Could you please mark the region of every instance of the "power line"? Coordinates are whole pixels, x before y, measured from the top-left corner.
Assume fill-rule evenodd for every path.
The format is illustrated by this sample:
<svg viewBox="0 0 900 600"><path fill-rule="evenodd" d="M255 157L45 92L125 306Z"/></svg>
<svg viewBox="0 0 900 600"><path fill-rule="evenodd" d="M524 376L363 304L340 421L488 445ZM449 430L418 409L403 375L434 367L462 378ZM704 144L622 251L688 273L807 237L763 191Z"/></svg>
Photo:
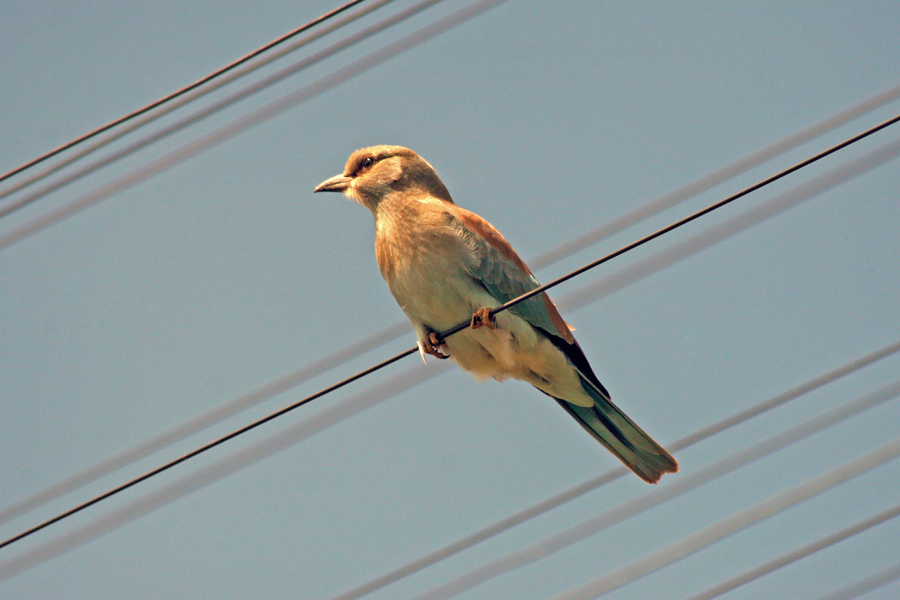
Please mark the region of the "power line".
<svg viewBox="0 0 900 600"><path fill-rule="evenodd" d="M260 403L340 364L392 340L409 331L409 323L404 320L262 386L96 465L0 510L0 524L22 514L206 428L249 407ZM538 256L531 263L550 264L625 227L629 226L713 185L793 146L880 105L900 92L900 86L880 94L782 140L610 222ZM565 311L574 309L659 270L704 248L806 199L830 185L841 183L841 178L825 175L804 185L805 192L795 191L782 196L781 201L770 201L751 211L761 215L752 219L740 216L611 276L605 277L563 298L558 304ZM841 168L843 177L850 178L879 164L883 156L867 155L854 163Z"/></svg>
<svg viewBox="0 0 900 600"><path fill-rule="evenodd" d="M203 468L106 514L85 525L0 564L0 581L10 578L45 561L78 547L159 508L287 448L353 416L402 391L425 382L450 370L445 360L425 368L408 369L372 387L356 394L279 433Z"/></svg>
<svg viewBox="0 0 900 600"><path fill-rule="evenodd" d="M0 251L48 227L209 149L306 101L319 95L356 76L487 11L506 0L481 0L418 30L356 61L309 85L305 86L179 148L79 198L11 231L0 237ZM441 0L428 0L422 5L433 3Z"/></svg>
<svg viewBox="0 0 900 600"><path fill-rule="evenodd" d="M350 398L283 433L274 436L250 450L239 453L198 474L192 474L183 481L138 501L136 505L106 516L74 533L52 542L16 561L14 565L0 568L0 580L82 544L240 469L324 429L353 416L374 404L445 372L418 367L405 370L385 383ZM363 596L498 534L627 474L624 468L612 470L477 532L376 579L342 594L335 599L347 600ZM788 403L801 396L894 354L900 351L900 342L895 342L812 379L785 392L699 430L669 445L673 452L677 452L734 426Z"/></svg>
<svg viewBox="0 0 900 600"><path fill-rule="evenodd" d="M535 258L529 264L535 270L556 262L605 238L620 230L635 224L702 192L706 191L719 184L853 120L900 97L900 86L896 86L869 98L821 121L791 134L766 147L754 152L699 179L664 195L651 202L570 240Z"/></svg>
<svg viewBox="0 0 900 600"><path fill-rule="evenodd" d="M620 466L588 480L550 498L507 517L474 533L414 560L350 590L335 596L330 600L355 600L472 547L510 529L627 475L628 471ZM900 351L900 341L889 346L832 370L774 397L701 429L666 446L677 452L794 400L801 396L895 353Z"/></svg>
<svg viewBox="0 0 900 600"><path fill-rule="evenodd" d="M696 595L692 596L687 600L710 600L795 562L886 522L900 515L900 504L867 519L860 521L827 536L821 538L812 543L805 545L744 573L711 587Z"/></svg>
<svg viewBox="0 0 900 600"><path fill-rule="evenodd" d="M554 600L587 600L597 597L656 571L717 542L754 524L764 520L880 466L900 456L900 440L896 440L876 450L859 457L823 474L808 480L753 507L725 519L666 548L662 549L593 581L554 598Z"/></svg>
<svg viewBox="0 0 900 600"><path fill-rule="evenodd" d="M260 426L316 399L379 370L407 356L417 352L417 348L413 347L390 358L285 407L260 419L242 427L139 476L37 525L0 543L0 548L5 547L121 492L207 451Z"/></svg>
<svg viewBox="0 0 900 600"><path fill-rule="evenodd" d="M237 430L123 484L0 543L1 548L36 532L177 465L286 413L291 411L319 397L346 385L416 352L417 348L413 347L357 374L350 377ZM777 180L789 173L793 172L894 123L900 119L898 116L823 152L721 201L714 204L604 257L534 290L493 309L491 313L496 314L542 291L549 289L607 261L715 210L734 200ZM441 333L440 337L444 338L468 327L468 323L462 323L449 330Z"/></svg>
<svg viewBox="0 0 900 600"><path fill-rule="evenodd" d="M272 41L200 79L134 111L112 121L50 151L0 176L0 183L82 143L168 103L214 80L304 32L367 0L353 0L316 18L286 34Z"/></svg>
<svg viewBox="0 0 900 600"><path fill-rule="evenodd" d="M869 592L894 582L900 579L900 563L890 568L880 572L832 593L822 596L817 600L851 600Z"/></svg>
<svg viewBox="0 0 900 600"><path fill-rule="evenodd" d="M352 35L280 70L159 130L73 172L0 208L0 219L82 178L135 153L282 81L287 78L383 31L429 8L443 0L423 0L418 3ZM309 36L295 44L289 50L306 44L330 32L351 22L384 4L385 0L365 8L325 29ZM115 139L153 120L164 113L160 112L137 123L116 135L97 143L73 159L77 159ZM7 195L57 170L53 168L40 174L33 179L8 189L0 197ZM196 98L186 98L179 104L170 105L169 111ZM257 67L251 66L246 73ZM235 77L244 74L236 72ZM66 166L68 161L61 165Z"/></svg>
<svg viewBox="0 0 900 600"><path fill-rule="evenodd" d="M743 190L690 215L674 223L621 248L605 256L544 285L525 293L497 308L490 311L491 317L551 288L596 267L697 219L757 190L818 161L840 150L900 121L900 114L872 128L792 166ZM467 328L468 323L461 323L446 332L442 332L439 337L446 337Z"/></svg>
<svg viewBox="0 0 900 600"><path fill-rule="evenodd" d="M490 0L475 3L405 37L368 58L359 60L329 77L300 90L290 98L296 103L314 96L412 47L479 15L504 0ZM0 522L46 502L137 459L193 432L190 426L184 428L180 427L170 431L140 447L135 448L82 474L77 475L31 498L26 499L0 512ZM179 161L170 154L164 168L159 160L154 163L158 171L149 168L137 171L102 188L99 193L82 198L83 205L79 200L5 236L0 236L0 250L118 191L116 188L125 189ZM225 417L283 391L316 374L316 369L304 368L287 375L230 403L224 408L198 417L194 423L195 430L199 430ZM418 4L374 26L380 30L402 18L407 18L440 0L430 0ZM372 342L381 344L408 330L408 323L395 325L382 333L372 336ZM337 351L334 360L357 356L364 347L356 345L353 351ZM190 145L182 149L187 153L203 150ZM278 111L291 107L276 102ZM319 360L319 372L326 370ZM371 35L375 30L369 27L366 31ZM236 135L240 131L231 131L229 135Z"/></svg>
<svg viewBox="0 0 900 600"><path fill-rule="evenodd" d="M772 454L790 445L897 397L900 393L900 380L838 408L820 415L735 453L693 473L683 475L665 487L650 492L605 511L529 546L490 561L483 565L415 597L415 600L444 600L499 576L547 557L601 531L694 490L699 487ZM900 440L896 449L900 454Z"/></svg>
<svg viewBox="0 0 900 600"><path fill-rule="evenodd" d="M590 301L610 287L617 288L637 281L751 227L763 222L814 197L885 164L900 156L900 140L896 140L799 185L787 192L749 209L685 240L669 247L666 251L652 255L623 270L591 284L585 285L578 291L568 296L566 304L560 303L560 310L570 310Z"/></svg>
<svg viewBox="0 0 900 600"><path fill-rule="evenodd" d="M4 580L54 557L78 547L136 519L287 448L349 418L357 415L378 403L446 372L450 369L445 362L437 362L426 368L419 367L407 369L370 389L358 393L296 425L200 470L111 512L73 531L0 565L0 580ZM737 424L738 417L749 419L851 372L853 368L865 366L867 359L875 360L889 349L885 348L818 377L740 413L691 434L671 446L677 449L682 449L703 439ZM620 467L577 487L585 489L578 496L600 485L591 485L598 480L611 481L629 472ZM337 597L342 599L357 598L384 586L380 585L366 590L358 588ZM531 509L532 517L553 507L544 502ZM893 345L895 351L900 349L899 342ZM462 540L456 546L460 546L467 540ZM510 523L507 529L517 523Z"/></svg>
<svg viewBox="0 0 900 600"><path fill-rule="evenodd" d="M625 287L738 232L803 201L833 185L881 164L899 151L898 143L894 142L822 175L741 214L654 254L645 259L582 287L561 299L559 306L563 311L574 310ZM534 506L515 514L446 546L425 555L338 596L332 600L352 600L372 592L453 555L627 474L628 470L621 468L601 475ZM867 365L900 351L900 341L812 380L768 401L739 413L668 445L672 452L676 452L724 430L790 401L808 392ZM835 171L840 171L840 177L835 177ZM884 152L892 146L894 151Z"/></svg>
<svg viewBox="0 0 900 600"><path fill-rule="evenodd" d="M245 410L292 388L330 369L394 338L410 330L408 323L399 323L393 327L362 339L349 346L332 353L310 364L295 370L236 398L214 409L201 414L150 439L126 450L90 468L76 474L0 510L0 524L19 516L137 461Z"/></svg>

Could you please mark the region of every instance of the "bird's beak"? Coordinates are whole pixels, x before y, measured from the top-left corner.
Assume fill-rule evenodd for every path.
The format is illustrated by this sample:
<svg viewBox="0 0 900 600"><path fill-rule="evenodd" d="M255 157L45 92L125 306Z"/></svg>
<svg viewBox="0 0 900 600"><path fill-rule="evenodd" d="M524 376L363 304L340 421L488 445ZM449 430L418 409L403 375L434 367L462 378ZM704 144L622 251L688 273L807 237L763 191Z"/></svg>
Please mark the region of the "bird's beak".
<svg viewBox="0 0 900 600"><path fill-rule="evenodd" d="M353 178L342 175L337 175L322 182L314 189L314 193L319 192L344 192L350 185Z"/></svg>

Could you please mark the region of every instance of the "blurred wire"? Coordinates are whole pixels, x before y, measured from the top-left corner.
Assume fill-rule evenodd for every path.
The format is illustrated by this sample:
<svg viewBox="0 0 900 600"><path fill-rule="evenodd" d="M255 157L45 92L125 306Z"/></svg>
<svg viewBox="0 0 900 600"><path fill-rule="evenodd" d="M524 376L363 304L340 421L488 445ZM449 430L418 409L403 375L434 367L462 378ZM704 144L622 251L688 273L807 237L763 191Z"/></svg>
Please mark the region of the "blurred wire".
<svg viewBox="0 0 900 600"><path fill-rule="evenodd" d="M822 175L768 201L629 266L581 288L563 298L558 304L564 312L574 310L633 283L783 211L892 159L900 153L900 142L893 142ZM602 475L532 507L504 519L337 596L332 600L351 600L372 592L460 552L532 518L627 474L627 469L620 468ZM837 378L900 350L900 343L896 343L824 375L786 393L715 424L669 446L673 453L725 429L778 406Z"/></svg>
<svg viewBox="0 0 900 600"><path fill-rule="evenodd" d="M420 367L414 370L406 370L371 388L358 393L287 429L211 465L192 473L141 498L109 512L81 527L0 564L0 582L34 566L86 543L155 510L295 444L325 429L356 415L385 399L448 371L450 367L443 361L426 368Z"/></svg>
<svg viewBox="0 0 900 600"><path fill-rule="evenodd" d="M222 408L204 414L182 427L175 428L145 443L5 509L0 514L1 522L47 502L189 435L300 383L313 376L326 370L337 361L349 360L369 349L355 341L353 349L342 350L306 368L296 371L230 402ZM356 74L373 67L410 48L475 17L505 0L488 0L475 3L411 34L327 77L290 95L290 102L280 101L263 108L263 112L271 116L292 106L291 102L298 103L335 86ZM21 229L9 236L0 236L0 249L112 194L119 185L124 189L148 176L152 168L137 171L104 187L99 194L86 196L87 204L64 207L54 212L50 219L40 218L35 229L26 226L27 233ZM409 329L408 324L397 324L369 338L372 343L382 344ZM169 154L166 168L179 162ZM199 148L192 144L181 149L188 153ZM247 121L242 121L244 128L252 125ZM229 136L240 132L229 129ZM261 112L252 113L262 120ZM210 135L202 139L210 142ZM161 167L160 160L153 164ZM424 7L424 2L415 7Z"/></svg>
<svg viewBox="0 0 900 600"><path fill-rule="evenodd" d="M0 565L0 580L4 580L54 557L80 546L136 519L287 448L329 427L356 415L379 402L446 372L449 368L445 362L437 362L426 368L408 369L373 387L344 400L309 419L214 464L184 476L179 480L100 517L76 530L44 544ZM751 448L770 448L769 453L826 427L833 421L837 421L887 401L888 391L881 391L864 397L843 407L800 425ZM808 390L823 376L743 412L748 418L761 414L760 407L773 407L776 401L800 390ZM702 431L712 435L716 426L709 426L684 438L691 443L699 442ZM604 478L610 481L627 473L623 466L587 483ZM354 591L343 594L338 598L355 598L384 586L380 585L356 595ZM719 422L723 428L735 425L733 417ZM895 384L894 395L900 394L900 384Z"/></svg>
<svg viewBox="0 0 900 600"><path fill-rule="evenodd" d="M337 85L358 74L368 70L421 43L476 16L505 0L483 0L421 29L355 62L308 86L289 94L151 162L143 168L133 171L94 191L15 229L0 237L1 250L103 200L212 147L311 98ZM713 206L692 215L670 227L678 227L796 171L895 123L900 119L899 115L769 178ZM634 243L629 249L646 243L671 229L660 231ZM545 287L515 299L510 307L546 289ZM615 256L611 255L582 268L587 271Z"/></svg>
<svg viewBox="0 0 900 600"><path fill-rule="evenodd" d="M473 18L506 0L480 0L359 59L323 78L286 95L180 147L124 175L101 187L0 236L0 251L56 223L104 200L217 145L308 100L317 96L364 72ZM425 4L430 4L441 0L428 0Z"/></svg>
<svg viewBox="0 0 900 600"><path fill-rule="evenodd" d="M691 214L677 221L600 258L519 296L490 311L488 316L493 316L586 272L694 221L739 199L835 153L875 133L900 122L900 114L867 130L771 176L741 191ZM441 338L451 335L469 326L467 321L439 334Z"/></svg>
<svg viewBox="0 0 900 600"><path fill-rule="evenodd" d="M284 68L208 106L73 172L1 208L0 218L4 217L80 179L141 150L280 82L289 77L387 29L417 14L443 0L424 0L418 3ZM171 104L164 110L149 116L112 136L97 143L62 164L60 168L147 123L213 90L219 85ZM340 21L293 44L286 52L303 46L381 6L383 2L360 10ZM46 176L58 169L54 167L27 181L3 191L2 197ZM256 68L255 64L219 83L222 85ZM280 57L276 55L271 60Z"/></svg>
<svg viewBox="0 0 900 600"><path fill-rule="evenodd" d="M687 600L710 600L795 562L874 527L882 524L900 515L900 504L892 508L870 517L781 556L773 560L707 589L696 595L692 596Z"/></svg>
<svg viewBox="0 0 900 600"><path fill-rule="evenodd" d="M413 347L302 399L266 416L216 439L177 458L149 471L45 521L1 542L0 548L5 547L96 504L216 447L302 406L383 368L417 351L417 347Z"/></svg>
<svg viewBox="0 0 900 600"><path fill-rule="evenodd" d="M900 439L823 474L808 480L753 507L725 519L678 542L564 594L557 596L553 600L586 600L595 598L673 563L765 519L769 518L810 498L820 494L884 464L900 456Z"/></svg>
<svg viewBox="0 0 900 600"><path fill-rule="evenodd" d="M333 353L305 367L296 370L157 436L18 502L0 510L0 523L29 511L217 423L245 409L249 408L396 338L409 331L408 321L402 321ZM748 212L650 257L633 266L586 286L562 299L558 306L564 311L573 310L599 297L655 272L805 200L881 164L893 157L890 147L884 148L839 168ZM568 241L542 256L555 256L557 260L564 257L558 249L573 246ZM649 214L645 207L614 221L623 224L637 214ZM660 200L678 196L677 191L652 203L657 209L661 204ZM593 231L606 235L614 231L605 226ZM697 189L702 181L710 181L710 175L687 187ZM749 157L734 164L750 164ZM750 156L766 154L765 150ZM798 134L785 139L803 137ZM735 170L729 167L718 172ZM817 130L817 126L804 131Z"/></svg>
<svg viewBox="0 0 900 600"><path fill-rule="evenodd" d="M365 1L366 0L353 0L268 43L206 76L162 98L93 130L34 159L0 176L0 183L82 143L168 103L217 79L229 72L306 31ZM268 60L254 64L250 70L256 69L293 49L293 47ZM36 178L15 189L0 193L1 198L36 181ZM213 87L209 85L204 93L220 87L223 82ZM226 80L231 81L236 77ZM378 4L383 5L385 1Z"/></svg>
<svg viewBox="0 0 900 600"><path fill-rule="evenodd" d="M900 97L900 86L895 86L811 126L796 132L768 146L711 173L689 184L662 196L651 202L560 245L542 254L528 264L535 270L558 261L607 237L711 188L796 147L874 110Z"/></svg>
<svg viewBox="0 0 900 600"><path fill-rule="evenodd" d="M838 408L806 421L781 433L769 437L749 447L690 474L686 473L665 486L626 502L524 548L493 560L423 594L416 596L415 600L441 600L452 597L489 580L547 557L605 529L685 494L701 486L774 453L790 445L897 397L900 393L900 380ZM900 440L891 445L892 451L900 455Z"/></svg>
<svg viewBox="0 0 900 600"><path fill-rule="evenodd" d="M499 534L627 475L629 471L622 466L593 478L526 509L522 510L459 540L421 557L352 589L335 596L330 600L355 600L472 547ZM823 374L785 392L699 430L666 446L673 452L678 452L710 437L796 399L803 395L895 353L900 351L900 341L889 346Z"/></svg>
<svg viewBox="0 0 900 600"><path fill-rule="evenodd" d="M319 365L312 365L309 369L296 372L243 396L212 412L204 414L181 427L168 432L47 490L5 509L2 513L6 518L17 515L129 463L211 424L243 408L257 403L297 384ZM748 212L749 218L741 215L712 229L717 230L725 229L730 236L740 231L742 222L748 226L759 222L761 214L777 214L770 207L780 210L808 198L831 185L835 185L876 166L900 152L900 141L882 147L819 177ZM170 468L225 441L306 403L328 392L324 391L302 400L276 413L163 466L62 514L0 544L0 548L130 487L135 484ZM627 275L632 271L644 276L671 264L676 260L691 253L665 251L649 258L650 268L643 262L623 270L611 279L611 285L594 285L591 293L595 299L631 283L639 277ZM698 251L701 247L692 240L699 237L707 245L725 238L724 234L712 235L701 233L678 245ZM370 373L414 352L415 348L410 349L363 373ZM581 292L575 304L582 305L591 297ZM328 389L334 390L360 377L359 374ZM336 354L323 360L332 360ZM659 261L660 256L670 257Z"/></svg>
<svg viewBox="0 0 900 600"><path fill-rule="evenodd" d="M822 596L817 600L851 600L869 592L894 582L900 579L900 563L890 568L880 572L832 593Z"/></svg>
<svg viewBox="0 0 900 600"><path fill-rule="evenodd" d="M130 448L92 467L65 479L37 493L0 510L0 524L21 515L101 478L222 421L242 411L288 390L328 370L338 364L343 363L410 330L408 323L401 323L396 326L358 341L351 345L328 355L310 364L265 384L222 405L193 418L146 441Z"/></svg>
<svg viewBox="0 0 900 600"><path fill-rule="evenodd" d="M822 193L870 171L900 156L900 140L896 140L795 187L791 190L708 229L669 247L665 253L657 253L632 265L627 269L583 287L577 292L568 296L567 303L559 305L563 311L574 309L594 300L597 294L612 286L616 289L644 278L658 271L800 204Z"/></svg>

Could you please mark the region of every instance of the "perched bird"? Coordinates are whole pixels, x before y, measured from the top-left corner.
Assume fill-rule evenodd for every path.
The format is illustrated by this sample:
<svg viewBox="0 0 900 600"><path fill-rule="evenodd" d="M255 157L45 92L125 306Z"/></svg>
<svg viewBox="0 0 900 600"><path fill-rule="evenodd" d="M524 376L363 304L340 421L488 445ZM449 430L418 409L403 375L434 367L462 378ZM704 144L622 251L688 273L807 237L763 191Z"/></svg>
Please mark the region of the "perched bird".
<svg viewBox="0 0 900 600"><path fill-rule="evenodd" d="M545 292L492 317L490 310L539 286L529 269L499 232L483 218L456 205L435 170L419 155L405 147L381 145L354 151L341 174L319 184L313 192L340 192L372 211L376 226L376 256L379 268L397 302L413 324L423 360L426 354L451 360L480 379L491 377L500 381L510 377L524 381L553 398L592 435L646 482L656 483L664 473L678 471L678 462L610 401L610 395L597 378L572 333ZM471 326L443 340L437 334L471 318Z"/></svg>

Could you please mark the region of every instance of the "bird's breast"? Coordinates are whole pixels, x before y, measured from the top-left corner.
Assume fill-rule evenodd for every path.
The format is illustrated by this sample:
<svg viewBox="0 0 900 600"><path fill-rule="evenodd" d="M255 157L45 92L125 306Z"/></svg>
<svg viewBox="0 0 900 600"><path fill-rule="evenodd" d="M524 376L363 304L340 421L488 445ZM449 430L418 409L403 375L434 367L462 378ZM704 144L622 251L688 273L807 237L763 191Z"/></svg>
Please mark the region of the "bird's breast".
<svg viewBox="0 0 900 600"><path fill-rule="evenodd" d="M480 291L469 274L475 260L466 242L438 216L432 219L409 219L398 222L379 223L376 236L376 257L381 271L393 295L404 311L414 321L437 330L451 327L460 321L470 318L474 309L480 307L472 304L482 299L476 297Z"/></svg>

